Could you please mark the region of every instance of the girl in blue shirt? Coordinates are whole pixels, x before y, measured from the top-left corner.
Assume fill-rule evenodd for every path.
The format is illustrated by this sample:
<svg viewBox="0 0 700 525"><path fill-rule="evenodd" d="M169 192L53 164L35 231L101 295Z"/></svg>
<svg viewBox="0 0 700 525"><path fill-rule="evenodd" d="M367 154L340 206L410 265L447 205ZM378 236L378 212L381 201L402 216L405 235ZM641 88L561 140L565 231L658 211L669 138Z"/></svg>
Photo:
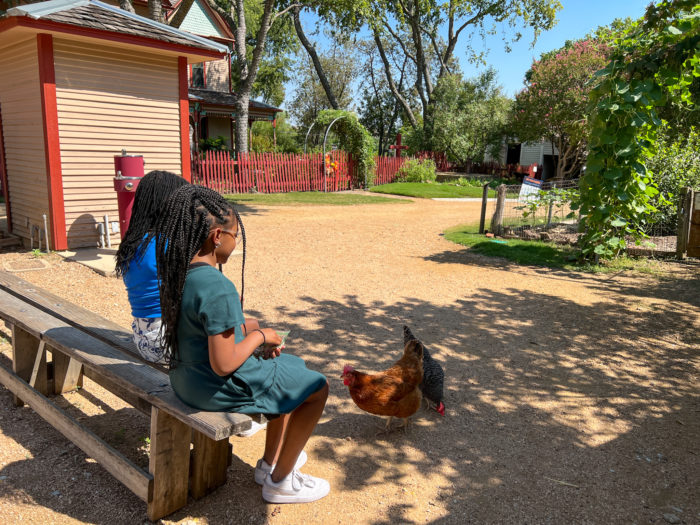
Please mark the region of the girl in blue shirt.
<svg viewBox="0 0 700 525"><path fill-rule="evenodd" d="M171 172L154 170L150 172L141 179L135 193L129 226L116 254L116 274L123 277L133 317L132 326L134 342L140 355L146 360L163 364L163 350L160 337L161 327L161 309L156 266L154 232L156 222L168 197L177 189L188 183L183 178Z"/></svg>
<svg viewBox="0 0 700 525"><path fill-rule="evenodd" d="M171 384L175 392L185 403L202 410L228 411L251 414L263 413L269 418L264 454L255 468L255 480L262 485L263 498L270 503L298 503L314 501L328 495L330 488L328 481L298 472L306 459L303 448L322 414L328 395L328 382L322 374L308 369L301 358L288 354L282 354L281 339L275 330L268 328L246 328L242 308L243 282L240 297L234 285L215 266L227 262L240 236L244 249L244 268L246 236L241 219L230 203L216 192L203 187L190 185L181 187L170 197L156 226L156 257L162 307L166 358L170 366ZM254 352L262 346L262 353Z"/></svg>

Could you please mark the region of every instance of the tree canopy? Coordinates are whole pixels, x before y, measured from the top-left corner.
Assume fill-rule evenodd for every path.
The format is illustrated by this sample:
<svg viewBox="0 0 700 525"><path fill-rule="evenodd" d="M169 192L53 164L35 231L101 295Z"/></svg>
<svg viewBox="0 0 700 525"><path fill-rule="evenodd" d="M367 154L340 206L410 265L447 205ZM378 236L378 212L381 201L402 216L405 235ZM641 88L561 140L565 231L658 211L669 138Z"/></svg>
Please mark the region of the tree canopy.
<svg viewBox="0 0 700 525"><path fill-rule="evenodd" d="M558 149L558 159L556 177L561 179L580 172L587 154L588 131L588 97L590 89L589 82L595 73L607 64L607 46L591 40L569 42L560 50L546 53L541 59L534 62L526 75L526 88L516 95L513 111L511 132L521 141L537 142L544 139L549 141Z"/></svg>

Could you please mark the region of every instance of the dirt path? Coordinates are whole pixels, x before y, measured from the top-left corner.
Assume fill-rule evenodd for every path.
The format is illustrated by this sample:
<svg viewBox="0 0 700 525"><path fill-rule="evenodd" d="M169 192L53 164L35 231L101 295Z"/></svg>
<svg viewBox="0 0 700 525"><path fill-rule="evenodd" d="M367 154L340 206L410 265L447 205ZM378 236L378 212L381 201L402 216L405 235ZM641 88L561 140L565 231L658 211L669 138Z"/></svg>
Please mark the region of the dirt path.
<svg viewBox="0 0 700 525"><path fill-rule="evenodd" d="M700 523L700 392L697 384L700 373L700 266L668 264L669 277L596 276L510 265L470 254L440 237L444 228L478 219L479 203L419 201L407 204L342 207L241 208L250 247L246 264L246 312L292 331L287 348L329 376L332 393L324 416L307 449L311 458L304 471L330 479L332 495L315 504L290 506L265 505L252 478L252 467L262 451L264 432L247 439L232 438L235 455L226 486L165 519L164 523L343 524L432 523L663 523L676 517L684 523ZM28 409L13 409L9 393L0 388L0 519L9 523L144 523L145 505ZM379 418L363 413L351 402L338 375L346 362L362 370L379 370L391 364L401 352L401 324L407 323L446 369L446 418L421 410L408 433L374 437ZM129 327L130 317L122 281L99 276L83 266L50 256L51 269L22 272L20 276ZM147 425L136 411L89 384L84 391L65 397L69 409L91 415L82 421L145 466ZM240 285L239 256L224 271ZM0 254L0 267L13 258L28 258L29 254Z"/></svg>

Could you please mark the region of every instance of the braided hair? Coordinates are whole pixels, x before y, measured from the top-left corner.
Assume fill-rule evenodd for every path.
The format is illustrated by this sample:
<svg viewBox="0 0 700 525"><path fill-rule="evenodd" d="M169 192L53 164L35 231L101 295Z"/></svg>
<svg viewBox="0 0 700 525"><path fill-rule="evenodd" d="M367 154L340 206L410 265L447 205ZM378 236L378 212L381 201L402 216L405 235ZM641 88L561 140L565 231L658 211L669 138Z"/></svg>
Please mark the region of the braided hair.
<svg viewBox="0 0 700 525"><path fill-rule="evenodd" d="M143 257L144 249L152 239L156 222L168 197L182 185L188 184L186 180L175 174L167 171L153 170L143 177L136 189L129 226L116 254L116 272L119 277L127 273L130 263L137 257Z"/></svg>
<svg viewBox="0 0 700 525"><path fill-rule="evenodd" d="M192 260L204 244L212 228L224 225L232 216L236 218L243 242L243 258L240 299L243 305L244 278L246 247L246 236L241 218L230 202L215 191L201 186L187 185L176 190L168 200L155 228L156 246L156 258L158 274L163 328L163 339L165 350L165 356L171 368L176 366L179 354L177 337L178 321L187 271Z"/></svg>

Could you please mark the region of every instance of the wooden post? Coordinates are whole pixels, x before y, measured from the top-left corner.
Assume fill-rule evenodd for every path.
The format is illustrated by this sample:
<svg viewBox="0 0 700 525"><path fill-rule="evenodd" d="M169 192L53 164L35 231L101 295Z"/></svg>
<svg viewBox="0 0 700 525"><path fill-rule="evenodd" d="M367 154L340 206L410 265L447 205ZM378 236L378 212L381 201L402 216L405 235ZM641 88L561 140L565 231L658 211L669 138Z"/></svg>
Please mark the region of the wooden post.
<svg viewBox="0 0 700 525"><path fill-rule="evenodd" d="M190 470L190 493L194 499L199 499L216 488L226 483L228 466L231 453L231 447L228 439L215 441L196 430L193 433L193 451Z"/></svg>
<svg viewBox="0 0 700 525"><path fill-rule="evenodd" d="M693 190L689 187L685 187L680 195L678 206L677 242L676 257L678 259L685 259L687 247L689 233L692 203L693 201Z"/></svg>
<svg viewBox="0 0 700 525"><path fill-rule="evenodd" d="M502 226L505 203L506 189L505 185L501 184L497 190L497 196L496 209L492 218L490 231L495 235L501 236L503 228Z"/></svg>
<svg viewBox="0 0 700 525"><path fill-rule="evenodd" d="M147 516L152 521L156 521L182 507L187 503L189 472L191 431L188 426L166 412L154 406L151 412L151 430L150 434L151 444L149 470L154 479L152 499L148 503Z"/></svg>
<svg viewBox="0 0 700 525"><path fill-rule="evenodd" d="M19 377L28 383L39 392L44 395L48 394L48 376L45 350L39 339L21 328L13 324L12 330L13 370ZM25 403L15 395L14 400L15 406L21 406Z"/></svg>
<svg viewBox="0 0 700 525"><path fill-rule="evenodd" d="M55 350L52 350L53 363L54 369L54 392L56 395L75 390L78 387L82 387L83 382L82 367L81 363Z"/></svg>
<svg viewBox="0 0 700 525"><path fill-rule="evenodd" d="M486 209L487 205L489 185L485 184L483 187L482 202L480 219L479 234L484 234L485 224Z"/></svg>

